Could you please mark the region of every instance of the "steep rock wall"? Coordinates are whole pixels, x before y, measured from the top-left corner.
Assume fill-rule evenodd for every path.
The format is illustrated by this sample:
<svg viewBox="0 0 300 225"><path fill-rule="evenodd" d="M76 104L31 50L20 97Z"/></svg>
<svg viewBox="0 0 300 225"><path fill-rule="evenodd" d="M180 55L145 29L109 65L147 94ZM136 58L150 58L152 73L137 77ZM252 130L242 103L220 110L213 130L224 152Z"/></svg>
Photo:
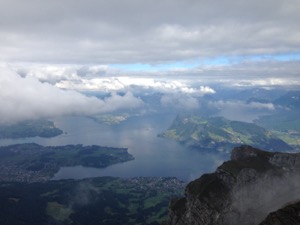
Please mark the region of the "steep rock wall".
<svg viewBox="0 0 300 225"><path fill-rule="evenodd" d="M231 160L223 163L213 174L206 174L188 184L185 191L185 197L174 201L170 205L170 216L169 225L241 225L255 225L262 221L268 214L268 213L277 209L287 202L300 198L300 189L299 191L300 179L298 173L300 169L300 154L266 152L249 146L243 146L233 149L231 155Z"/></svg>

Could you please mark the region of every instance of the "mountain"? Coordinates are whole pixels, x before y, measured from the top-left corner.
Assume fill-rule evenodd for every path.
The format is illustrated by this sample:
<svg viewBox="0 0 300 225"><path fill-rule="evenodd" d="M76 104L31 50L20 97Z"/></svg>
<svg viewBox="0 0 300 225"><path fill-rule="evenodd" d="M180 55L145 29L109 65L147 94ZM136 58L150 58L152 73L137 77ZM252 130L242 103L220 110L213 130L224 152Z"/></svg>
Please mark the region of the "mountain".
<svg viewBox="0 0 300 225"><path fill-rule="evenodd" d="M281 96L274 100L274 104L290 108L291 109L300 109L300 91L289 91L289 92L282 96Z"/></svg>
<svg viewBox="0 0 300 225"><path fill-rule="evenodd" d="M218 86L213 88L217 91L216 92L212 97L216 100L222 100L226 101L231 100L238 100L247 102L248 101L252 99L259 102L268 102L273 101L278 98L279 98L287 93L287 90L286 90L279 88L272 89L260 88L234 88L236 89L221 87L222 86Z"/></svg>
<svg viewBox="0 0 300 225"><path fill-rule="evenodd" d="M296 150L300 150L300 116L299 118L300 112L300 91L290 91L283 95L273 101L272 100L272 104L276 106L277 110L273 114L269 115L264 115L253 121L256 124L270 130L279 138L286 142Z"/></svg>
<svg viewBox="0 0 300 225"><path fill-rule="evenodd" d="M261 127L256 124L238 121L234 121L228 120L222 117L201 117L193 116L187 117L181 116L177 116L173 123L168 130L159 135L161 137L174 139L187 144L193 147L207 149L216 149L222 151L228 151L234 147L244 144L272 151L278 151L283 149L291 151L292 147L282 140L278 138L272 133L266 129Z"/></svg>
<svg viewBox="0 0 300 225"><path fill-rule="evenodd" d="M300 198L299 178L300 164L300 153L294 154L289 153L267 152L246 145L234 148L231 154L231 160L225 162L213 173L204 175L188 184L185 190L185 197L173 201L170 205L170 212L169 225L241 225L257 225L261 222L262 225L272 224L285 225L300 224L291 222L285 223L270 223L271 219L283 221L279 217L288 217L293 216L299 221L299 214L295 214L295 210L299 210L299 204L283 209L276 214L268 214L281 208L288 203L292 202Z"/></svg>

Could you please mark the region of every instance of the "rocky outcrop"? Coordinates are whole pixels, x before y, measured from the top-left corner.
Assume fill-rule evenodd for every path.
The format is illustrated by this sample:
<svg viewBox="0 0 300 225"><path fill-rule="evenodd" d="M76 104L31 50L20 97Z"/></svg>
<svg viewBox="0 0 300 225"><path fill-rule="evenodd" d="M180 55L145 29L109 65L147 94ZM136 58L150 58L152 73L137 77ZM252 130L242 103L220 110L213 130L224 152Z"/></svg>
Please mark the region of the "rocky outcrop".
<svg viewBox="0 0 300 225"><path fill-rule="evenodd" d="M299 225L300 223L300 202L295 202L297 203L290 204L276 211L269 214L265 220L261 223L258 225Z"/></svg>
<svg viewBox="0 0 300 225"><path fill-rule="evenodd" d="M257 225L267 216L269 212L275 211L283 205L300 197L299 187L300 181L299 177L297 173L300 169L300 154L278 153L267 152L248 146L242 146L234 149L231 154L231 160L224 162L213 174L206 174L188 184L185 191L185 197L181 199L175 200L170 204L170 216L169 225Z"/></svg>

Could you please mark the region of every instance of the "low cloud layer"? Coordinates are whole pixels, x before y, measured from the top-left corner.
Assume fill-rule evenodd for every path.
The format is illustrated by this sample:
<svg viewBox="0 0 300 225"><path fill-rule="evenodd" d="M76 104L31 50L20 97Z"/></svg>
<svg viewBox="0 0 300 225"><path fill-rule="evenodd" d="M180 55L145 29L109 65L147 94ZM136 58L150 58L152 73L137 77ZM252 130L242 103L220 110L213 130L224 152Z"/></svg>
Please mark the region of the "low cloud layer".
<svg viewBox="0 0 300 225"><path fill-rule="evenodd" d="M147 63L151 64L181 60L198 57L202 58L209 57L238 55L242 56L249 55L299 53L300 36L299 21L300 4L298 0L264 0L242 1L228 0L223 1L185 0L163 0L158 2L148 0L142 1L136 0L112 1L79 0L75 2L70 0L37 1L31 0L24 2L16 0L1 1L0 14L1 27L0 34L0 60L11 61L74 63L84 64L89 63L103 64L112 63Z"/></svg>
<svg viewBox="0 0 300 225"><path fill-rule="evenodd" d="M138 91L139 89L156 91L164 93L179 93L190 94L196 96L202 96L206 94L214 94L215 90L211 87L207 85L199 79L183 76L168 76L164 75L160 76L153 76L153 74L147 74L147 72L141 75L134 73L125 73L115 69L103 65L93 66L65 65L49 65L29 64L31 65L5 66L2 67L10 68L23 77L38 79L40 82L52 84L62 89L80 90L84 90L88 91L91 90L107 92L114 91Z"/></svg>
<svg viewBox="0 0 300 225"><path fill-rule="evenodd" d="M111 96L104 99L99 99L95 97L88 97L76 91L64 90L58 88L48 83L42 83L36 79L31 77L27 77L23 78L14 72L5 69L1 69L0 84L1 88L0 93L0 123L10 123L28 119L35 119L41 117L51 117L65 115L91 115L106 112L110 112L116 110L140 107L143 103L139 98L135 97L132 93L128 92L124 95L112 94Z"/></svg>
<svg viewBox="0 0 300 225"><path fill-rule="evenodd" d="M87 90L97 89L98 90L118 90L132 86L141 86L146 88L175 90L180 89L184 92L197 92L200 86L209 86L213 83L236 87L246 86L247 87L256 86L264 87L300 85L299 73L300 69L300 64L296 61L279 61L265 60L263 61L244 61L236 63L223 65L198 66L193 68L177 69L171 68L159 70L152 70L142 69L139 71L128 71L107 65L53 64L38 64L34 63L24 64L3 64L2 67L10 68L15 71L23 77L32 77L37 79L42 82L47 82L66 89ZM189 84L199 83L198 88ZM192 87L197 89L190 89ZM205 90L203 88L200 92Z"/></svg>

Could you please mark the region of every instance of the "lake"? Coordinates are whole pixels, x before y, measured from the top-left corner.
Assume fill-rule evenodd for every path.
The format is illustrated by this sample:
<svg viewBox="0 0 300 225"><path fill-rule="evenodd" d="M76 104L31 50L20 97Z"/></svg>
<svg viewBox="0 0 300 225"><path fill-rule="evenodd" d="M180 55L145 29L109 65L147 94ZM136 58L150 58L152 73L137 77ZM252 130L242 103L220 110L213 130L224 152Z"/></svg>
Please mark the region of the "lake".
<svg viewBox="0 0 300 225"><path fill-rule="evenodd" d="M52 179L67 179L69 178L78 179L101 176L113 176L126 178L139 176L160 177L176 177L184 181L190 181L199 177L202 173L212 172L225 160L229 158L229 154L214 152L212 153L199 150L193 150L175 141L157 137L157 135L167 129L171 124L176 115L172 114L159 114L154 115L139 116L131 117L120 124L112 125L99 123L90 118L84 117L66 117L53 119L56 125L65 132L64 134L53 138L43 138L7 139L0 140L1 146L19 143L25 143L34 142L46 146L55 146L71 144L96 145L115 147L124 147L128 148L128 152L134 156L135 160L119 164L113 165L103 169L84 167L80 166L70 167L62 167Z"/></svg>

